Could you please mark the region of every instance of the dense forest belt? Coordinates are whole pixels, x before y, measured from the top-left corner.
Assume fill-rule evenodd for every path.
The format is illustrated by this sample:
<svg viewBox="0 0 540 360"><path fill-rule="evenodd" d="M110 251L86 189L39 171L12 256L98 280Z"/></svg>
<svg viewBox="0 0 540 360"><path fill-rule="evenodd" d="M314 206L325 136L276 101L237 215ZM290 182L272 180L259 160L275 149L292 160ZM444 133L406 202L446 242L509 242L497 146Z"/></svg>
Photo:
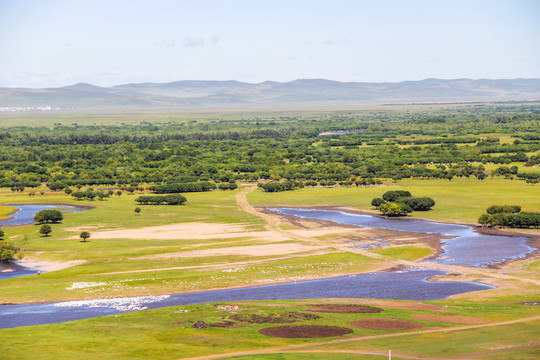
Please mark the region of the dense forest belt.
<svg viewBox="0 0 540 360"><path fill-rule="evenodd" d="M306 186L359 186L376 183L380 179L426 178L451 179L457 177L477 177L480 181L489 175L537 183L540 179L540 133L539 105L530 105L525 107L506 106L477 109L446 110L440 113L402 112L303 117L273 117L271 121L259 118L224 121L198 121L179 124L170 123L112 126L57 125L52 128L10 128L0 132L0 185L17 191L47 183L51 189L60 191L67 187L104 185L129 186L148 184L158 191L171 185L211 181L217 183L275 181L286 180L304 182ZM335 134L325 135L325 131L340 131Z"/></svg>

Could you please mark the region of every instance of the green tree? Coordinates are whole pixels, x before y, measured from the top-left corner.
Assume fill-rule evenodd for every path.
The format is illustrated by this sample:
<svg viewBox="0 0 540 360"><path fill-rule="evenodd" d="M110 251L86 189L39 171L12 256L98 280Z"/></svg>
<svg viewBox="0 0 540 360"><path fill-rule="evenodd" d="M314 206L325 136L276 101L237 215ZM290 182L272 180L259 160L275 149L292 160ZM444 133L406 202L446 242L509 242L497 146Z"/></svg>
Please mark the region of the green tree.
<svg viewBox="0 0 540 360"><path fill-rule="evenodd" d="M37 212L34 217L33 220L39 223L58 223L62 221L63 220L63 216L61 212L57 210L53 209L45 209Z"/></svg>
<svg viewBox="0 0 540 360"><path fill-rule="evenodd" d="M140 207L136 207L134 210L134 212L137 214L135 215L139 215L141 211L141 208Z"/></svg>
<svg viewBox="0 0 540 360"><path fill-rule="evenodd" d="M4 231L0 229L0 240L3 240L4 235L5 235Z"/></svg>
<svg viewBox="0 0 540 360"><path fill-rule="evenodd" d="M52 231L52 229L50 225L44 224L46 225L42 225L39 232L45 236L46 238Z"/></svg>
<svg viewBox="0 0 540 360"><path fill-rule="evenodd" d="M13 244L12 242L7 241L5 242L1 242L0 245L0 261L4 262L8 262L14 259L20 249Z"/></svg>
<svg viewBox="0 0 540 360"><path fill-rule="evenodd" d="M89 237L90 239L90 235L91 236L89 232L85 231L84 231L79 234L81 235L79 235L82 240L82 242L86 242Z"/></svg>

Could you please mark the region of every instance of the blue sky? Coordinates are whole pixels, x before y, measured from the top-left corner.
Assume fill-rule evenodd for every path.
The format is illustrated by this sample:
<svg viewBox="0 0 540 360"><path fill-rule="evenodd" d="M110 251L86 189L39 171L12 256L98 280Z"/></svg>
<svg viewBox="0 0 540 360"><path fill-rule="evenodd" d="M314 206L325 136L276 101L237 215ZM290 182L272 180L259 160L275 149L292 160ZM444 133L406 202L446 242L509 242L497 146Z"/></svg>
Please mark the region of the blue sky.
<svg viewBox="0 0 540 360"><path fill-rule="evenodd" d="M190 79L205 80L236 80L255 83L268 80L287 81L302 78L323 78L341 81L376 82L393 82L431 78L540 78L540 0L433 0L429 1L299 0L192 0L0 0L0 87L54 87L83 82L104 86L135 82L167 82Z"/></svg>

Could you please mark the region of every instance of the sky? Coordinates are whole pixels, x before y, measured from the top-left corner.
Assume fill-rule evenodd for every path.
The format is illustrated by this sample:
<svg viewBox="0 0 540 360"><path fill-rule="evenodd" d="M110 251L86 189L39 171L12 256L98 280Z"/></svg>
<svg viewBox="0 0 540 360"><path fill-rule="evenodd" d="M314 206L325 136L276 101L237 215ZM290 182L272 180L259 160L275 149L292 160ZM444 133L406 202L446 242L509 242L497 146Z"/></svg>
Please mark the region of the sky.
<svg viewBox="0 0 540 360"><path fill-rule="evenodd" d="M395 82L433 78L449 79L462 78L540 78L540 1L532 0L222 0L0 0L0 87L56 87L85 82L100 86L147 82L169 82L181 80L237 80L251 83L321 78L339 81L370 82Z"/></svg>

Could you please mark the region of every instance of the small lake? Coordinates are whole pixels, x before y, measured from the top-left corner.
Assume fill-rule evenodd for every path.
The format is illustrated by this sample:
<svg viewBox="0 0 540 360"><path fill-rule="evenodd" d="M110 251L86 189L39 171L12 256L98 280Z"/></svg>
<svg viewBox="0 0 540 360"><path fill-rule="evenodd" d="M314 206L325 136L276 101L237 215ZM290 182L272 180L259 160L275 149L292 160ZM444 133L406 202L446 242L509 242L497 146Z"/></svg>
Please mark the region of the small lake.
<svg viewBox="0 0 540 360"><path fill-rule="evenodd" d="M170 295L107 299L40 304L10 305L0 305L0 328L7 328L32 325L57 323L141 310L183 305L225 301L258 300L311 299L322 298L366 298L416 300L429 300L442 299L455 294L482 290L493 289L493 286L471 282L431 282L426 279L436 275L445 275L449 273L439 270L414 268L390 272L360 274L340 277L271 285Z"/></svg>
<svg viewBox="0 0 540 360"><path fill-rule="evenodd" d="M46 209L57 209L63 213L76 212L81 211L88 210L88 207L78 206L72 205L32 204L27 205L7 205L11 207L15 207L18 209L15 213L11 214L9 219L0 221L0 226L10 226L31 224L34 223L33 216L39 211Z"/></svg>
<svg viewBox="0 0 540 360"><path fill-rule="evenodd" d="M484 267L509 260L513 260L523 258L537 249L526 244L530 240L525 237L503 236L481 234L469 226L434 222L410 219L392 219L373 216L336 211L294 208L269 208L268 210L285 215L290 215L302 218L311 219L326 220L341 224L369 227L400 231L418 232L432 234L439 234L453 237L449 239L440 239L443 252L433 261L442 264Z"/></svg>

